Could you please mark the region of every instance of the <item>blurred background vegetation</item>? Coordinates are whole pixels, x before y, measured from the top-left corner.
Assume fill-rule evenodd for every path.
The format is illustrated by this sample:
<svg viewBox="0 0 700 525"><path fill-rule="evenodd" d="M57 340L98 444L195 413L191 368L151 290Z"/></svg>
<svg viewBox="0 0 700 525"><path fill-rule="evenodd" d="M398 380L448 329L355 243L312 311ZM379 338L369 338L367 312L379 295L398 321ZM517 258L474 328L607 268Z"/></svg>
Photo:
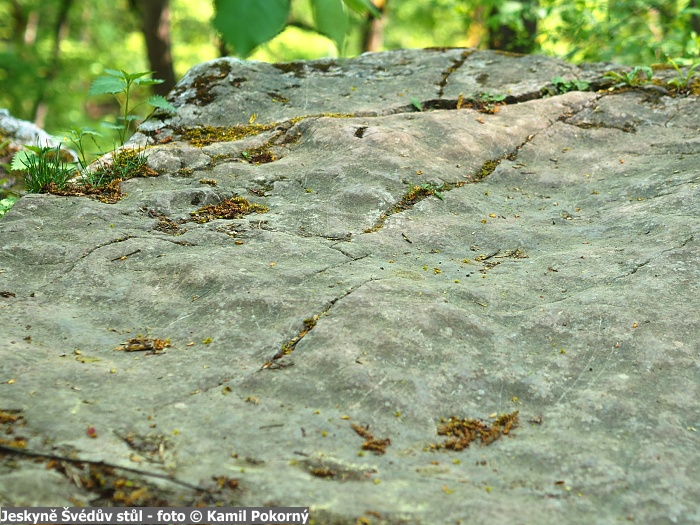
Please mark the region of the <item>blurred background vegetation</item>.
<svg viewBox="0 0 700 525"><path fill-rule="evenodd" d="M667 54L685 64L697 59L700 48L700 0L536 0L514 1L476 0L372 0L383 16L379 17L352 15L350 31L340 52L331 40L314 32L310 0L292 0L286 29L271 41L255 49L248 59L278 61L356 55L365 51L421 47L464 46L553 55L572 61L611 61L628 65L648 65L665 61ZM130 72L154 70L154 77L166 80L154 90L164 94L195 64L227 54L227 49L211 26L215 0L1 0L0 5L0 108L7 108L14 117L32 121L58 137L73 127L89 126L99 129L99 122L119 111L115 100L108 97L87 97L90 83L107 68L122 69ZM114 140L109 136L101 146L106 150L113 148Z"/></svg>

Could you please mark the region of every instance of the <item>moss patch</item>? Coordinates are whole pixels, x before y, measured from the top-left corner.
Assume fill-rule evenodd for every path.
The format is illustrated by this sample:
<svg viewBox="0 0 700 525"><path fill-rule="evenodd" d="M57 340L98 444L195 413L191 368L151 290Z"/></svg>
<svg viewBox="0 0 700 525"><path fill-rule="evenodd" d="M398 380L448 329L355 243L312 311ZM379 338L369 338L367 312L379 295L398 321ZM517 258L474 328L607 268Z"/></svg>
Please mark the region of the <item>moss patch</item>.
<svg viewBox="0 0 700 525"><path fill-rule="evenodd" d="M364 233L370 233L380 229L391 215L410 209L417 203L430 196L434 196L442 200L442 192L451 190L464 185L467 181L461 181L454 183L445 183L439 186L435 186L431 184L412 185L407 193L395 204L388 210L381 215L373 226L364 230Z"/></svg>
<svg viewBox="0 0 700 525"><path fill-rule="evenodd" d="M240 218L251 213L263 213L269 210L266 206L253 203L242 197L232 197L214 205L205 206L190 214L194 222L203 223L218 219L235 219Z"/></svg>
<svg viewBox="0 0 700 525"><path fill-rule="evenodd" d="M213 67L219 70L207 75L202 75L195 78L192 82L191 86L195 91L194 95L189 98L185 103L201 106L205 106L213 102L216 97L210 90L221 80L228 76L232 69L230 64L226 62L220 62ZM175 96L182 94L186 88L183 86L176 89L173 94ZM234 79L233 85L237 87L247 79Z"/></svg>
<svg viewBox="0 0 700 525"><path fill-rule="evenodd" d="M261 164L268 163L276 161L279 157L271 152L269 143L260 147L246 150L241 154L244 159L251 163L256 164Z"/></svg>
<svg viewBox="0 0 700 525"><path fill-rule="evenodd" d="M211 126L178 128L175 132L181 135L184 139L190 142L193 146L200 147L206 146L218 142L231 142L239 140L243 138L256 135L274 128L277 124L273 123L271 124L257 124L239 125L228 127L217 127Z"/></svg>
<svg viewBox="0 0 700 525"><path fill-rule="evenodd" d="M443 424L438 426L436 434L447 437L444 443L430 444L430 449L448 449L459 451L469 447L471 442L479 441L484 445L489 445L503 436L509 434L511 430L518 427L518 410L510 414L503 414L490 424L477 419L460 419L454 416L442 421Z"/></svg>
<svg viewBox="0 0 700 525"><path fill-rule="evenodd" d="M478 171L471 178L473 182L479 182L481 181L493 172L500 163L502 159L494 159L486 161Z"/></svg>

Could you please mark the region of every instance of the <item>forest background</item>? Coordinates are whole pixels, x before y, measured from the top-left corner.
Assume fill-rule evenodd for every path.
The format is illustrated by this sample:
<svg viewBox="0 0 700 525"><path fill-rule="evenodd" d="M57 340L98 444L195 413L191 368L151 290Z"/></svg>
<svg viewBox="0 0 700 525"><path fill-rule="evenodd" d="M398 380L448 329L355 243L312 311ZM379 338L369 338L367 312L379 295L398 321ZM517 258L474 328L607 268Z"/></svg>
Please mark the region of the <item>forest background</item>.
<svg viewBox="0 0 700 525"><path fill-rule="evenodd" d="M666 62L667 55L683 65L697 62L700 51L700 0L537 0L515 1L475 0L363 0L359 3L373 2L377 9L375 16L348 11L348 32L341 44L313 30L318 27L313 8L314 2L331 2L339 0L274 0L279 5L291 1L285 29L273 39L255 48L246 58L265 61L282 61L356 55L365 51L425 47L478 47L558 56L574 63L585 61L611 61L627 65L649 65ZM13 116L33 122L60 138L71 128L92 127L99 130L100 122L119 113L119 105L112 97L88 97L89 85L108 68L133 72L150 70L165 83L151 87L159 94L166 94L191 66L223 55L234 54L236 50L222 39L212 23L216 8L227 1L245 2L250 0L1 0L0 5L0 108L7 108ZM106 129L100 147L106 151L113 148L115 140ZM143 92L143 100L152 93Z"/></svg>

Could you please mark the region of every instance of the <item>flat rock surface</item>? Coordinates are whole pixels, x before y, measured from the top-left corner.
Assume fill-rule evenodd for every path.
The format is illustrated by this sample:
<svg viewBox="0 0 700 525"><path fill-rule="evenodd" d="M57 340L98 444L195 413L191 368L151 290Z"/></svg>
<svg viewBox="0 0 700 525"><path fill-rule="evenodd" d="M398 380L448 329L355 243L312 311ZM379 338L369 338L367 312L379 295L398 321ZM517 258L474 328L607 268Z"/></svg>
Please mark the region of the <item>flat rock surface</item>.
<svg viewBox="0 0 700 525"><path fill-rule="evenodd" d="M310 506L315 524L396 523L700 523L700 349L700 229L700 100L647 89L574 92L542 97L554 76L603 84L604 64L580 68L552 58L456 49L388 52L348 59L273 65L224 59L194 67L169 98L179 113L150 119L135 138L160 176L123 181L123 198L114 205L83 197L27 194L0 223L0 505L234 505ZM267 208L266 212L199 223L191 213L237 195ZM451 419L480 429L469 446L444 433ZM503 94L505 105L494 107L493 97Z"/></svg>

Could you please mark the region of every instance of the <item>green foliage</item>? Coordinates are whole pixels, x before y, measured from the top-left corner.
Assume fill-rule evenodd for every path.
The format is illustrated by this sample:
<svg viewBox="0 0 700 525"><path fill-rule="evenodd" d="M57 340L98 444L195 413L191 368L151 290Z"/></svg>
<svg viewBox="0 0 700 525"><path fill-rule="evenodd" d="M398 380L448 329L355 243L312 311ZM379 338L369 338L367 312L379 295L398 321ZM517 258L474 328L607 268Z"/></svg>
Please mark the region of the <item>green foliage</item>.
<svg viewBox="0 0 700 525"><path fill-rule="evenodd" d="M420 186L421 190L427 195L433 195L439 199L444 201L444 198L441 192L439 187L437 187L430 183L425 183Z"/></svg>
<svg viewBox="0 0 700 525"><path fill-rule="evenodd" d="M542 92L551 96L566 93L572 91L586 91L590 86L589 82L576 79L566 81L561 77L556 77L551 80L552 86L542 88Z"/></svg>
<svg viewBox="0 0 700 525"><path fill-rule="evenodd" d="M674 86L679 90L683 90L688 88L692 78L697 74L695 70L700 67L700 62L696 63L688 68L687 72L684 73L676 62L672 58L667 56L667 60L674 68L676 70L677 76L669 80L667 84Z"/></svg>
<svg viewBox="0 0 700 525"><path fill-rule="evenodd" d="M501 102L505 100L506 96L505 94L494 94L490 91L488 92L479 94L477 98L478 102L491 103Z"/></svg>
<svg viewBox="0 0 700 525"><path fill-rule="evenodd" d="M494 113L497 111L496 107L499 102L503 102L506 98L506 94L493 94L490 90L489 92L483 93L478 94L475 98L471 99L475 102L476 107L478 107L481 111L489 113Z"/></svg>
<svg viewBox="0 0 700 525"><path fill-rule="evenodd" d="M373 4L371 0L342 0L346 5L357 14L362 15L368 12L375 17L379 17L381 14L377 7Z"/></svg>
<svg viewBox="0 0 700 525"><path fill-rule="evenodd" d="M87 154L86 154L84 141L86 137L90 137L97 148L99 149L99 146L94 138L102 135L91 128L85 127L83 128L72 128L69 132L70 136L68 139L78 153L78 161L81 170L85 169L89 163L87 159Z"/></svg>
<svg viewBox="0 0 700 525"><path fill-rule="evenodd" d="M644 63L648 64L661 61L665 55L684 57L696 56L700 50L700 36L693 29L693 22L697 23L698 10L690 8L687 1L665 0L617 0L613 2L600 2L596 0L541 0L539 4L542 11L539 40L545 53L558 55L573 62L588 61L612 61L625 64Z"/></svg>
<svg viewBox="0 0 700 525"><path fill-rule="evenodd" d="M438 187L430 183L424 183L422 184L411 184L407 193L404 195L403 200L407 203L414 203L428 196L434 196L441 200L445 200L441 192L442 187Z"/></svg>
<svg viewBox="0 0 700 525"><path fill-rule="evenodd" d="M101 73L100 62L112 64L118 68L141 71L147 69L147 61L142 42L139 38L140 28L139 22L126 1L102 0L83 0L71 3L65 25L59 29L57 23L61 9L66 2L62 0L0 0L0 107L7 108L14 117L34 122L54 135L71 127L92 126L96 128L104 113L113 114L113 109L106 104L84 100L92 78ZM110 136L99 140L105 148L111 147L114 139Z"/></svg>
<svg viewBox="0 0 700 525"><path fill-rule="evenodd" d="M342 51L345 38L350 26L350 21L345 10L342 0L311 0L313 15L316 27L319 32L332 40L338 49Z"/></svg>
<svg viewBox="0 0 700 525"><path fill-rule="evenodd" d="M142 150L121 149L123 150L115 150L112 154L112 161L109 163L101 163L96 168L84 170L81 174L79 182L87 188L102 188L114 181L118 179L125 180L136 176L147 163L147 159Z"/></svg>
<svg viewBox="0 0 700 525"><path fill-rule="evenodd" d="M125 143L132 122L140 118L132 112L144 103L129 107L134 103L131 99L132 91L137 87L158 84L164 82L158 79L144 78L153 72L148 71L135 73L129 73L124 70L104 69L107 75L97 78L90 87L89 96L108 94L113 95L120 105L121 113L116 124L105 123L106 127L118 130L121 146ZM157 108L174 112L177 110L161 96L153 95L145 103Z"/></svg>
<svg viewBox="0 0 700 525"><path fill-rule="evenodd" d="M631 71L627 72L608 71L603 76L619 81L613 86L617 88L625 86L633 87L637 87L650 82L652 80L653 74L652 69L647 66L635 66ZM640 78L640 72L642 75Z"/></svg>
<svg viewBox="0 0 700 525"><path fill-rule="evenodd" d="M50 147L26 146L27 149L19 152L13 157L12 170L23 170L25 184L29 193L38 193L47 192L50 188L63 189L68 179L73 175L75 168L63 161L60 146Z"/></svg>
<svg viewBox="0 0 700 525"><path fill-rule="evenodd" d="M214 0L216 13L212 22L213 26L233 49L235 54L244 57L248 56L255 48L281 33L288 21L290 12L290 0ZM350 27L350 17L346 7L358 14L369 12L378 17L380 13L370 0L309 0L315 25L314 30L330 38L338 50L342 50L345 39Z"/></svg>
<svg viewBox="0 0 700 525"><path fill-rule="evenodd" d="M216 14L212 22L215 29L220 32L224 40L231 46L237 55L245 57L257 46L271 39L282 31L286 23L289 6L289 0L214 0Z"/></svg>
<svg viewBox="0 0 700 525"><path fill-rule="evenodd" d="M9 196L0 200L0 218L5 215L14 204L20 198L13 196Z"/></svg>

